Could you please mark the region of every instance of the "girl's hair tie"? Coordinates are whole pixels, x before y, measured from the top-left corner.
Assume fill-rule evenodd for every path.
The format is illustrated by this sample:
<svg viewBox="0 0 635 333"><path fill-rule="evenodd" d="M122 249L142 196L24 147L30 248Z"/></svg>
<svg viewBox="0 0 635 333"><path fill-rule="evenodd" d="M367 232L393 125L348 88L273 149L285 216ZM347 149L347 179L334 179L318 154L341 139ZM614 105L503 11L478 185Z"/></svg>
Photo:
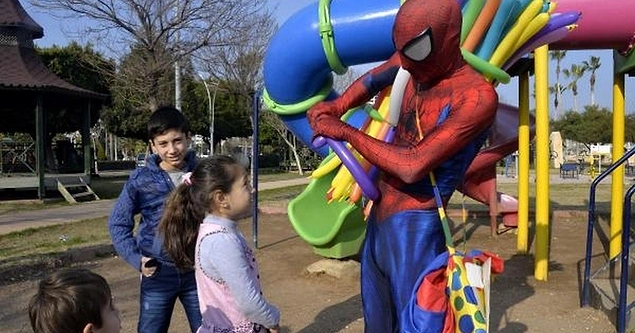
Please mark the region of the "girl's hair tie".
<svg viewBox="0 0 635 333"><path fill-rule="evenodd" d="M191 178L192 172L188 172L184 174L183 173L182 180L183 184L185 184L187 186L191 186L192 184L192 182Z"/></svg>

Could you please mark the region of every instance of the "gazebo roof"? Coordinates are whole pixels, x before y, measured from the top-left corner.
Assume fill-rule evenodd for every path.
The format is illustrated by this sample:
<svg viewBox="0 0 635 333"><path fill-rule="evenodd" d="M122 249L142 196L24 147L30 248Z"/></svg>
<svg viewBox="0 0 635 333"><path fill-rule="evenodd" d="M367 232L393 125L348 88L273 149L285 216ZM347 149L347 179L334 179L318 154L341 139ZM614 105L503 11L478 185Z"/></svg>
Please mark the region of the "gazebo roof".
<svg viewBox="0 0 635 333"><path fill-rule="evenodd" d="M42 90L51 92L70 93L76 95L83 95L87 97L103 97L103 95L92 91L75 86L63 80L57 76L43 64L33 48L14 47L4 47L0 46L0 81L0 90Z"/></svg>
<svg viewBox="0 0 635 333"><path fill-rule="evenodd" d="M32 32L32 39L38 39L43 37L43 28L32 19L17 0L0 0L0 27L14 27L26 30Z"/></svg>
<svg viewBox="0 0 635 333"><path fill-rule="evenodd" d="M18 0L0 0L0 90L24 90L53 92L71 95L105 99L105 95L81 88L67 82L60 78L44 65L34 49L33 39L43 37L43 29L25 11Z"/></svg>

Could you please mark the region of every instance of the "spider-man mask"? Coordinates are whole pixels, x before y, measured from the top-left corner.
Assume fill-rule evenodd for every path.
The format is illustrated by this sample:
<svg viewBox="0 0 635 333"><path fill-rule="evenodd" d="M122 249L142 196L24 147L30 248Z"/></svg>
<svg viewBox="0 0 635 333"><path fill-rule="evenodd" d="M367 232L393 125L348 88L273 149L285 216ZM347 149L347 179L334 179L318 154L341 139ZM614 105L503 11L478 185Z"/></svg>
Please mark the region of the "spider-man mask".
<svg viewBox="0 0 635 333"><path fill-rule="evenodd" d="M432 37L432 31L430 27L428 27L418 35L406 43L401 50L401 54L407 58L411 61L418 62L422 61L429 56L432 51L433 44Z"/></svg>
<svg viewBox="0 0 635 333"><path fill-rule="evenodd" d="M393 39L396 49L399 53L403 68L409 71L416 82L426 84L431 84L450 74L464 63L459 49L461 22L462 17L459 5L453 0L407 0L397 13L393 30Z"/></svg>

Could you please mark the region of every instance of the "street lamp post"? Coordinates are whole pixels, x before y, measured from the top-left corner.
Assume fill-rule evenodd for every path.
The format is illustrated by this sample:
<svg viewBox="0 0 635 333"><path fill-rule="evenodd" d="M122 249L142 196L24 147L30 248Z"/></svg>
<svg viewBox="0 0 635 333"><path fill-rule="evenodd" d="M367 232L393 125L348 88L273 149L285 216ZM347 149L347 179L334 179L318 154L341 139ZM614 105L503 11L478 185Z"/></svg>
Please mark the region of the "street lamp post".
<svg viewBox="0 0 635 333"><path fill-rule="evenodd" d="M210 155L214 155L214 132L215 100L218 86L218 82L214 84L214 89L213 96L211 96L208 84L204 79L203 82L207 93L208 99L208 108L210 124L209 128L210 138Z"/></svg>

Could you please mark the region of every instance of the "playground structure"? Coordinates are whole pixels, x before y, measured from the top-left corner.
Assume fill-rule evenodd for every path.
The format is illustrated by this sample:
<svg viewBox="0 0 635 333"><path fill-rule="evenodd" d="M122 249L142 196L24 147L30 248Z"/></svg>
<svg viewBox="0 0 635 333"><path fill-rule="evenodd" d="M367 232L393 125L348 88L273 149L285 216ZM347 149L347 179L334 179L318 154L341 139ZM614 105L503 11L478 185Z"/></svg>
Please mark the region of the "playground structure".
<svg viewBox="0 0 635 333"><path fill-rule="evenodd" d="M528 253L529 213L529 141L534 130L536 143L535 279L547 281L549 256L549 170L550 166L548 102L548 49L576 50L593 49L614 49L614 115L612 160L617 163L624 154L624 77L635 70L635 52L631 52L635 23L630 16L635 12L635 4L628 0L609 0L601 2L589 0L561 0L552 9L547 2L539 1L542 5L532 18L542 15L543 25L532 27L533 34L523 37L526 42L513 52L496 53L497 46L503 45L515 22L497 22L497 14L490 13L481 33L481 44L472 45L477 61L467 53L466 60L495 83L506 82L505 76L482 69L480 59L519 76L519 107L501 105L489 147L481 152L470 167L466 179L472 186L464 190L468 196L489 206L493 233L496 228L497 216L502 216L503 225L518 227L517 252ZM332 73L343 74L348 66L371 63L387 59L394 51L390 29L399 5L393 1L360 2L349 0L325 0L310 5L299 11L283 24L272 40L266 55L264 72L265 86L264 100L267 108L279 114L289 129L310 148L312 134L305 117L305 111L317 102L335 98L339 93L331 88ZM353 255L361 244L365 227L361 205L342 202L327 205L326 190L335 174L313 180L300 196L289 204L289 217L298 234L313 246L316 252L324 256L339 258ZM623 167L609 167L606 171L613 171L610 257L615 258L619 253L628 256L621 240L624 206ZM518 199L496 191L495 162L515 151L518 147ZM464 9L465 43L470 32L469 27L484 23L478 14L486 15L482 1L460 1ZM533 50L536 87L536 119L529 119L529 66L515 66L527 62L525 56ZM515 21L534 1L502 1L496 13L500 13L512 3L522 6L509 11ZM351 112L347 121L353 126L362 127L368 116L363 109ZM549 34L540 29L555 21L561 24ZM325 157L330 153L326 146L316 151ZM480 8L469 11L470 6Z"/></svg>
<svg viewBox="0 0 635 333"><path fill-rule="evenodd" d="M391 33L392 22L398 7L389 2L376 2L363 9L356 3L320 1L320 3L308 6L289 19L280 29L270 44L265 60L265 89L264 98L266 106L279 114L289 129L309 147L312 134L303 112L320 100L333 98L338 95L331 87L332 70L340 74L346 70L342 64L353 65L384 60L394 52ZM508 82L511 77L497 66L511 67L520 53L531 51L531 46L560 38L568 31L567 27L577 20L578 14L574 12L566 13L551 22L547 21L550 4L533 0L529 15L523 15L524 28L536 14L541 13L538 25L533 24L529 34L523 37L524 42L508 40L502 45L498 44L506 23L512 25L506 20L509 15L519 17L531 1L524 1L519 9L507 3L502 7L496 25L496 38L489 37L486 47L472 48L475 54L465 50L464 55L474 67L478 69L493 82ZM496 229L496 217L502 215L503 223L508 226L516 226L516 198L495 192L495 163L516 149L518 118L516 109L510 106L501 105L490 141L490 146L478 156L468 171L469 180L463 190L471 197L489 206L491 211L493 233ZM332 225L323 221L315 222L316 215L306 216L310 206L324 200L324 191L300 196L290 204L289 211L293 225L301 236L308 240L316 238L323 239L321 234L331 234L332 227L341 225L340 221L334 221ZM474 34L484 35L487 25L479 24L476 17L480 8L473 7L472 12L474 28L466 27L466 41ZM347 122L358 127L367 119L366 112L360 109L351 114ZM285 51L289 46L298 44L298 53L290 54ZM351 248L352 252L327 255L333 257L341 257L353 255L357 252ZM313 30L316 26L315 12L319 13L320 34ZM480 59L491 56L496 58L494 66ZM363 220L354 225L361 234L365 228ZM326 147L317 151L325 157L328 152ZM523 29L516 28L512 29L519 38ZM327 209L340 210L333 205ZM311 244L317 247L325 244ZM339 21L347 23L338 25Z"/></svg>

